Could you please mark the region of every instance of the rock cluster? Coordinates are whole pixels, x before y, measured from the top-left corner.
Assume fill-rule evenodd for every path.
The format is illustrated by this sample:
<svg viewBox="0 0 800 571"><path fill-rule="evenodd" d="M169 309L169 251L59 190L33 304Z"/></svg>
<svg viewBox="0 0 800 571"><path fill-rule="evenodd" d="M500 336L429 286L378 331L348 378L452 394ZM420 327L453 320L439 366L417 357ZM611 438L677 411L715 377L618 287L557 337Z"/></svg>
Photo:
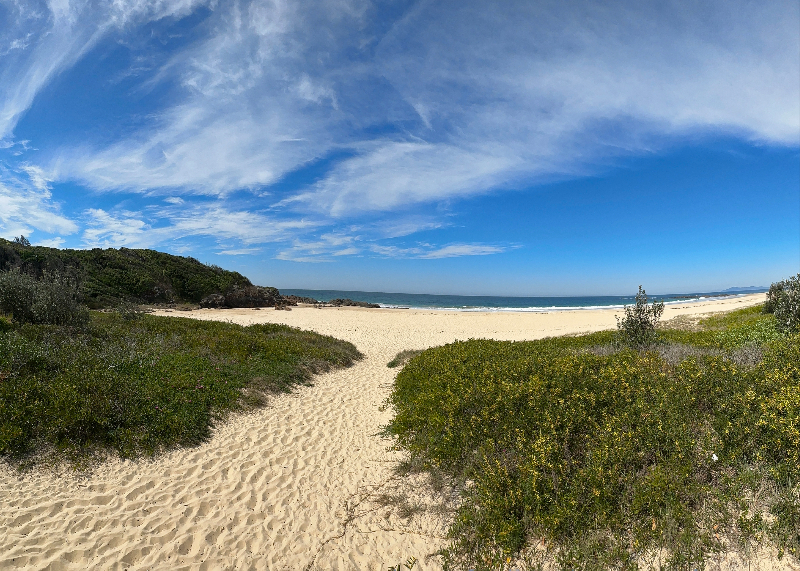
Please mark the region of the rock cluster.
<svg viewBox="0 0 800 571"><path fill-rule="evenodd" d="M291 305L295 305L286 301L276 288L256 286L247 286L243 287L234 287L225 294L210 294L200 301L200 307L205 308L249 308Z"/></svg>
<svg viewBox="0 0 800 571"><path fill-rule="evenodd" d="M292 295L282 296L276 288L256 286L246 286L244 287L235 287L225 294L211 294L202 299L200 303L201 308L221 309L230 308L247 308L274 307L278 309L287 309L291 306L296 306L300 303L319 305L324 303L312 298ZM348 299L335 299L324 304L336 307L348 306L372 308L380 308L379 304L365 302Z"/></svg>
<svg viewBox="0 0 800 571"><path fill-rule="evenodd" d="M335 307L348 306L362 307L371 308L380 308L380 304L368 303L369 302L356 301L349 299L344 299L338 298L330 301L328 304Z"/></svg>
<svg viewBox="0 0 800 571"><path fill-rule="evenodd" d="M282 296L283 299L294 305L301 303L308 304L312 304L316 305L321 303L319 301L309 297L298 296L294 295L288 295L286 296Z"/></svg>

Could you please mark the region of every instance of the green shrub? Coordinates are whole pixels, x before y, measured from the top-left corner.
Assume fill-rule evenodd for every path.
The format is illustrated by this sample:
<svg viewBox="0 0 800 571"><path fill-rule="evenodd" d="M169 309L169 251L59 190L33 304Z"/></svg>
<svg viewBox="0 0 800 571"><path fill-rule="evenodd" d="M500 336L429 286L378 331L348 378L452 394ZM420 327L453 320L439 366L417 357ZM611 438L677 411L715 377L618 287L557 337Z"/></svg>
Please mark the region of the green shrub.
<svg viewBox="0 0 800 571"><path fill-rule="evenodd" d="M139 305L129 302L122 302L113 310L124 319L129 320L136 320L144 314L144 310Z"/></svg>
<svg viewBox="0 0 800 571"><path fill-rule="evenodd" d="M624 306L625 317L621 319L617 316L618 336L619 342L623 345L639 350L646 349L654 345L658 340L658 335L656 327L664 309L664 304L659 302L648 303L648 297L640 284L634 306Z"/></svg>
<svg viewBox="0 0 800 571"><path fill-rule="evenodd" d="M442 553L446 568L483 570L506 569L515 558L538 553L562 569L630 569L660 552L664 568L701 569L712 554L756 541L770 541L780 550L800 556L800 455L800 336L777 335L772 317L745 310L715 323L723 328L696 332L663 332L699 349L671 362L654 352L623 350L593 353L592 349L608 345L609 333L526 342L472 340L427 350L409 362L398 375L389 401L395 414L386 430L417 464L447 475L461 492L461 503L449 532L450 544ZM758 358L742 367L730 356L745 347L758 349ZM770 340L754 345L753 338Z"/></svg>
<svg viewBox="0 0 800 571"><path fill-rule="evenodd" d="M45 274L42 279L37 280L34 276L15 270L0 273L0 311L11 315L14 321L20 323L46 324L82 327L88 322L88 311L80 305L80 300L77 284L64 276L56 274Z"/></svg>
<svg viewBox="0 0 800 571"><path fill-rule="evenodd" d="M772 284L767 295L767 300L764 306L764 313L774 313L779 329L785 331L796 331L800 330L800 274L779 282Z"/></svg>
<svg viewBox="0 0 800 571"><path fill-rule="evenodd" d="M291 390L296 385L310 382L312 374L334 367L346 367L361 356L352 344L332 338L279 325L257 325L246 327L225 323L143 315L131 321L116 313L94 313L86 330L68 330L60 326L26 324L0 333L0 456L20 460L39 450L59 450L80 458L93 451L112 450L124 457L134 457L174 446L195 444L207 438L214 423L231 411L263 405L266 394Z"/></svg>

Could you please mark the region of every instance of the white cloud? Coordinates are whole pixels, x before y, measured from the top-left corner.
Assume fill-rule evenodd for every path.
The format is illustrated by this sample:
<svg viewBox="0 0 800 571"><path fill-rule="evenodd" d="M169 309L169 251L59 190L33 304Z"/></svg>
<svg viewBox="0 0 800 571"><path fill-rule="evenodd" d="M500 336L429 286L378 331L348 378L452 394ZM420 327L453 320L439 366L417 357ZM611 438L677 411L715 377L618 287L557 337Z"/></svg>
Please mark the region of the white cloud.
<svg viewBox="0 0 800 571"><path fill-rule="evenodd" d="M426 4L397 25L378 47L378 64L385 77L421 117L425 127L416 134L429 140L425 143L387 141L339 165L327 178L299 198L338 216L361 210L389 210L405 204L461 196L556 174L579 174L612 156L654 151L680 136L708 132L732 134L755 142L796 146L800 140L800 31L800 16L796 2L745 4L728 2L662 6L661 12L645 3L538 3L473 6L463 2L459 8L437 3Z"/></svg>
<svg viewBox="0 0 800 571"><path fill-rule="evenodd" d="M361 253L361 248L357 246L361 237L336 233L324 233L316 239L296 238L291 241L291 247L281 250L276 254L275 259L300 262L322 262L331 261L333 256L354 255Z"/></svg>
<svg viewBox="0 0 800 571"><path fill-rule="evenodd" d="M40 240L33 245L54 248L60 248L64 246L65 240L61 237L56 237L48 239Z"/></svg>
<svg viewBox="0 0 800 571"><path fill-rule="evenodd" d="M318 223L310 220L297 219L279 220L254 212L229 210L221 204L209 206L199 205L192 208L168 211L160 214L169 218L171 234L179 237L202 235L212 236L218 239L236 239L245 244L253 244L285 240L299 232L307 231L317 227Z"/></svg>
<svg viewBox="0 0 800 571"><path fill-rule="evenodd" d="M406 247L388 246L377 244L373 244L369 247L371 251L383 257L396 258L405 258L436 259L467 256L488 255L502 253L508 250L510 247L484 244L452 244L441 247L434 246L430 244L421 244L415 247Z"/></svg>
<svg viewBox="0 0 800 571"><path fill-rule="evenodd" d="M728 133L761 143L797 145L800 135L798 6L793 2L664 4L574 2L419 4L375 43L374 14L365 2L320 2L300 10L296 4L279 1L232 4L217 11L213 35L176 56L163 73L176 74L191 93L187 100L163 113L152 129L100 152L83 149L68 162L75 167L63 172L99 189L125 188L143 190L167 187L214 194L271 184L290 171L341 147L356 149L356 156L340 163L314 187L277 203L295 209L322 211L337 218L364 211L388 211L412 204L462 196L555 174L585 172L594 163L621 154L646 152L669 143L670 138L707 131ZM368 134L384 125L403 125L394 136Z"/></svg>
<svg viewBox="0 0 800 571"><path fill-rule="evenodd" d="M34 188L41 192L48 192L51 188L50 184L52 181L42 168L35 165L24 164L20 167L23 172L25 172Z"/></svg>
<svg viewBox="0 0 800 571"><path fill-rule="evenodd" d="M425 243L419 243L413 246L400 246L382 243L380 239L357 235L348 235L337 233L322 234L317 240L298 239L292 240L292 246L278 252L275 259L303 262L325 262L341 256L366 255L370 254L374 257L397 258L437 259L455 257L497 254L507 251L510 247L484 244L451 244L442 247Z"/></svg>
<svg viewBox="0 0 800 571"><path fill-rule="evenodd" d="M238 249L226 250L215 252L219 255L231 255L235 256L244 255L249 255L262 251L258 248L246 248L244 249Z"/></svg>
<svg viewBox="0 0 800 571"><path fill-rule="evenodd" d="M454 257L485 255L495 254L503 252L505 248L494 246L475 244L454 244L428 251L418 257L428 259L436 259Z"/></svg>
<svg viewBox="0 0 800 571"><path fill-rule="evenodd" d="M386 142L373 151L345 161L310 191L294 198L291 202L306 202L316 209L322 209L337 217L345 216L351 211L374 210L389 210L408 204L476 193L496 185L499 177L508 176L515 170L521 170L523 166L519 158L495 152L491 149L470 150L442 144Z"/></svg>
<svg viewBox="0 0 800 571"><path fill-rule="evenodd" d="M197 204L190 206L148 208L140 212L110 212L100 209L90 209L85 212L86 227L81 238L85 245L91 247L137 247L148 248L189 237L200 236L212 237L217 240L236 240L246 245L285 241L290 239L298 233L307 231L317 226L314 222L303 220L277 220L255 212L229 210L221 202L207 204ZM243 251L226 248L226 252Z"/></svg>
<svg viewBox="0 0 800 571"><path fill-rule="evenodd" d="M304 5L279 1L221 4L213 16L213 34L175 55L158 76L158 80L175 80L185 87L188 95L183 102L161 112L150 128L99 152L86 147L64 151L59 162L61 177L79 179L92 187L103 190L177 188L196 193L219 194L243 188L253 189L273 183L289 172L341 145L341 129L334 126L346 120L338 108L337 96L326 77L327 70L338 68L352 42L346 39L351 28L357 30L363 13L357 2L320 2Z"/></svg>
<svg viewBox="0 0 800 571"><path fill-rule="evenodd" d="M112 30L145 22L189 13L197 3L193 0L121 0L99 5L78 0L54 0L46 3L41 1L4 3L9 17L0 31L0 50L5 51L3 64L0 68L0 140L11 135L20 117L30 106L37 93L57 74L73 65L105 35Z"/></svg>
<svg viewBox="0 0 800 571"><path fill-rule="evenodd" d="M135 213L125 212L115 215L100 209L89 209L85 213L89 220L82 238L85 245L89 247L134 247L147 248L159 243L165 238L164 231L155 230Z"/></svg>
<svg viewBox="0 0 800 571"><path fill-rule="evenodd" d="M78 230L77 224L60 213L60 206L53 201L48 178L40 168L30 165L25 165L19 170L12 170L0 165L0 234L7 237L22 235L29 236L37 230L52 233L72 234Z"/></svg>

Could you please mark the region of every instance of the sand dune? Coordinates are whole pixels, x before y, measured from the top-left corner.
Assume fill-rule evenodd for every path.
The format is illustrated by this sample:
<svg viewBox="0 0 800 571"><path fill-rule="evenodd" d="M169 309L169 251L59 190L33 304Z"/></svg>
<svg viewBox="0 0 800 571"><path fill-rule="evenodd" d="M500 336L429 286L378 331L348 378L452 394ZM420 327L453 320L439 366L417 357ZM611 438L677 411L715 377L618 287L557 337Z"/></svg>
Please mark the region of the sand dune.
<svg viewBox="0 0 800 571"><path fill-rule="evenodd" d="M216 429L212 439L199 447L171 452L151 461L107 462L87 477L51 472L22 474L0 467L0 568L63 569L385 569L412 556L421 561L415 569L439 569L437 562L425 558L442 544L443 522L429 513L406 521L373 501L391 481L391 468L398 458L387 449L389 443L375 435L391 414L380 409L396 372L385 365L399 350L430 347L459 339L482 337L517 340L613 328L615 310L582 310L543 314L450 312L301 307L289 312L271 310L211 310L166 314L203 319L221 319L237 323L280 322L352 341L367 357L353 367L319 376L312 387L302 387L293 394L274 397L266 409L234 418ZM731 309L763 301L763 294L667 308L665 318Z"/></svg>

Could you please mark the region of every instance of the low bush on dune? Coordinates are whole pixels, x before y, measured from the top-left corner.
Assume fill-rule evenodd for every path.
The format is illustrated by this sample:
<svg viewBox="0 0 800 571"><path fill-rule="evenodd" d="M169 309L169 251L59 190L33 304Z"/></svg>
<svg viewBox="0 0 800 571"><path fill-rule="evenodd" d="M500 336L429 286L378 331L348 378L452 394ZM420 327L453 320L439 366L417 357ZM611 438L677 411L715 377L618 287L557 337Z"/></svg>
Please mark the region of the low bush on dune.
<svg viewBox="0 0 800 571"><path fill-rule="evenodd" d="M94 313L81 327L41 324L29 319L14 323L0 317L0 455L17 462L36 457L37 452L48 451L80 461L97 452L113 451L124 457L146 456L171 446L196 444L208 437L212 426L228 413L261 405L266 394L287 391L299 384L309 383L312 374L334 367L348 366L362 356L351 343L281 325L255 325L246 327L225 323L145 315L124 308L116 313Z"/></svg>
<svg viewBox="0 0 800 571"><path fill-rule="evenodd" d="M772 316L755 307L702 321L699 331L660 330L660 343L642 351L619 345L616 331L519 343L475 339L431 349L411 359L397 376L389 402L395 414L386 431L411 458L411 464L449 480L460 497L443 558L446 568L484 570L545 564L562 569L630 569L650 565L678 569L702 569L714 553L736 550L746 553L755 545L772 544L783 554L800 555L800 335L783 335Z"/></svg>
<svg viewBox="0 0 800 571"><path fill-rule="evenodd" d="M650 348L660 340L656 328L664 309L664 304L659 302L648 303L648 297L640 284L633 306L625 306L623 318L617 317L617 342L621 345L640 350Z"/></svg>

